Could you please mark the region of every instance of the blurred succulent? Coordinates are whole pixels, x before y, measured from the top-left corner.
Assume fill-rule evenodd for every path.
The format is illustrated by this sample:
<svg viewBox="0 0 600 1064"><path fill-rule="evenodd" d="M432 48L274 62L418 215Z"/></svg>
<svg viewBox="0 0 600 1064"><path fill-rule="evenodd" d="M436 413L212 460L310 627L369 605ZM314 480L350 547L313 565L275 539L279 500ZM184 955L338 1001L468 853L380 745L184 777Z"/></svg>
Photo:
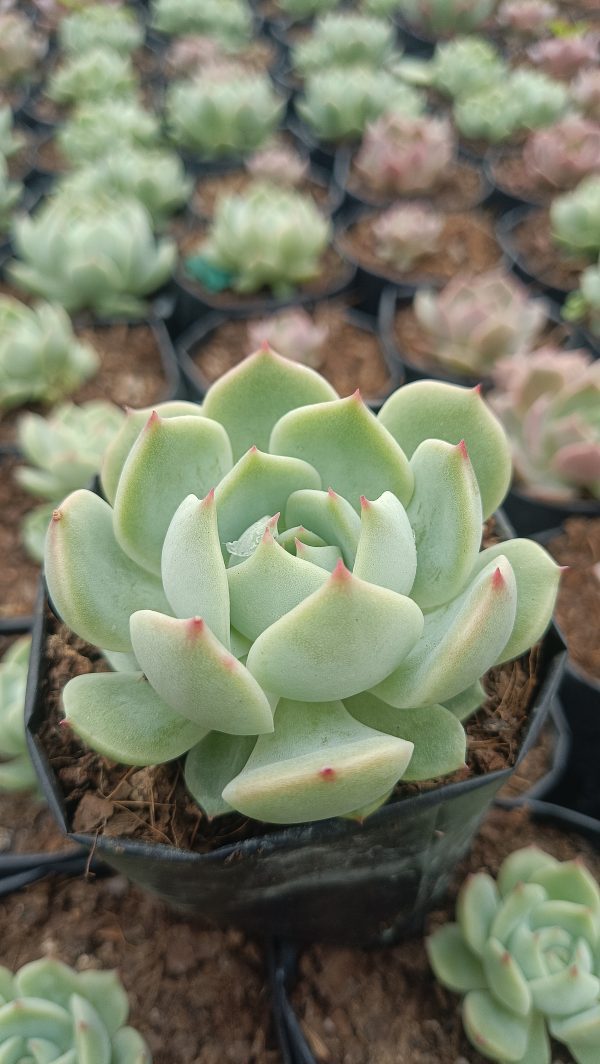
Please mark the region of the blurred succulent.
<svg viewBox="0 0 600 1064"><path fill-rule="evenodd" d="M600 253L600 174L587 176L574 190L557 197L553 201L550 208L550 221L553 239L562 248L571 254L595 257Z"/></svg>
<svg viewBox="0 0 600 1064"><path fill-rule="evenodd" d="M275 144L259 151L246 160L245 167L254 179L271 182L280 185L295 187L299 186L309 176L310 168L309 160L300 156L298 152L284 144L279 145Z"/></svg>
<svg viewBox="0 0 600 1064"><path fill-rule="evenodd" d="M282 12L291 19L295 21L305 20L332 10L339 6L340 0L278 0L278 5Z"/></svg>
<svg viewBox="0 0 600 1064"><path fill-rule="evenodd" d="M426 109L423 95L412 87L401 83L389 73L362 67L345 69L332 69L313 74L306 80L303 97L296 103L298 113L313 134L322 140L335 142L360 137L368 124L387 112L414 116L419 115Z"/></svg>
<svg viewBox="0 0 600 1064"><path fill-rule="evenodd" d="M401 13L410 25L433 36L460 33L468 33L483 26L493 12L497 0L399 0L398 6Z"/></svg>
<svg viewBox="0 0 600 1064"><path fill-rule="evenodd" d="M600 173L600 126L595 122L574 114L566 116L558 123L533 133L528 137L523 150L523 160L526 170L532 178L543 181L557 189L572 189L581 179L589 174Z"/></svg>
<svg viewBox="0 0 600 1064"><path fill-rule="evenodd" d="M518 131L535 129L557 122L567 111L569 100L566 88L540 72L517 68L504 81L494 84L489 88L457 100L454 107L454 119L461 133L470 138L479 138L495 143L506 139Z"/></svg>
<svg viewBox="0 0 600 1064"><path fill-rule="evenodd" d="M24 709L27 677L31 643L31 636L25 636L14 642L0 662L0 793L36 790L37 778L27 750L24 716ZM0 1015L4 1000L0 989ZM0 1054L3 1039L0 1025ZM0 978L4 969L0 969Z"/></svg>
<svg viewBox="0 0 600 1064"><path fill-rule="evenodd" d="M419 61L407 62L399 68L403 76L430 85L444 95L459 99L487 89L503 81L508 73L508 66L492 43L480 37L461 37L438 45L433 59L427 62Z"/></svg>
<svg viewBox="0 0 600 1064"><path fill-rule="evenodd" d="M77 200L67 194L58 194L45 203L33 216L20 218L15 224L13 243L18 259L13 259L7 268L12 281L25 290L58 302L70 312L86 309L103 316L140 316L147 312L146 296L154 292L170 278L176 259L176 246L170 241L155 242L150 216L138 201L115 199L107 195Z"/></svg>
<svg viewBox="0 0 600 1064"><path fill-rule="evenodd" d="M80 11L91 6L96 6L97 0L31 0L36 11L36 20L46 28L54 30L60 26L60 22L75 11ZM103 6L121 7L121 0L102 0Z"/></svg>
<svg viewBox="0 0 600 1064"><path fill-rule="evenodd" d="M457 923L442 925L427 941L428 958L439 982L454 991L465 995L462 1014L465 1033L476 1050L487 1059L505 1064L514 1060L529 1064L549 1064L552 1057L549 1035L566 1045L577 1064L594 1064L600 1057L600 971L597 948L600 937L600 889L581 859L560 862L534 845L512 853L501 865L496 882L487 872L470 875L459 890L456 908Z"/></svg>
<svg viewBox="0 0 600 1064"><path fill-rule="evenodd" d="M567 321L584 322L594 337L600 337L600 260L599 263L584 270L580 278L579 289L574 292L570 293L563 308L563 315Z"/></svg>
<svg viewBox="0 0 600 1064"><path fill-rule="evenodd" d="M208 158L249 153L264 145L280 124L285 108L285 100L276 93L268 76L248 73L242 69L234 68L224 78L215 78L210 70L204 75L189 81L175 83L169 87L167 94L167 115L172 137L178 145L197 152Z"/></svg>
<svg viewBox="0 0 600 1064"><path fill-rule="evenodd" d="M129 57L106 48L95 48L82 54L74 55L52 73L49 79L46 91L49 98L60 105L70 105L101 101L110 97L130 96L136 91L137 79Z"/></svg>
<svg viewBox="0 0 600 1064"><path fill-rule="evenodd" d="M7 159L23 148L25 144L25 139L21 132L15 132L13 125L13 115L10 106L0 106L0 155Z"/></svg>
<svg viewBox="0 0 600 1064"><path fill-rule="evenodd" d="M97 372L99 364L96 354L88 345L79 342L73 331L69 317L61 307L43 303L30 307L9 296L0 296L0 412L31 402L53 403L75 391L78 386Z"/></svg>
<svg viewBox="0 0 600 1064"><path fill-rule="evenodd" d="M600 500L600 361L596 361L589 352L542 347L535 352L500 362L494 372L495 391L490 394L489 401L505 426L511 443L516 477L527 493L537 498L557 501L577 497L584 493Z"/></svg>
<svg viewBox="0 0 600 1064"><path fill-rule="evenodd" d="M499 25L509 32L518 36L536 38L544 32L552 21L558 17L559 12L557 6L548 0L505 0L499 5L496 15Z"/></svg>
<svg viewBox="0 0 600 1064"><path fill-rule="evenodd" d="M80 167L61 182L61 191L66 194L68 189L76 199L100 194L138 200L149 213L155 225L159 225L185 204L192 190L193 181L185 175L183 163L177 154L168 150L150 149L125 144L107 153L104 157Z"/></svg>
<svg viewBox="0 0 600 1064"><path fill-rule="evenodd" d="M248 42L252 35L253 23L252 12L246 0L204 0L200 3L196 0L154 0L152 7L152 25L157 31L172 35L203 34L214 37L224 43L234 45Z"/></svg>
<svg viewBox="0 0 600 1064"><path fill-rule="evenodd" d="M418 322L427 337L431 352L443 366L477 377L488 374L499 359L531 350L547 319L547 307L543 301L530 299L522 285L509 274L499 270L472 277L457 275L438 293L428 290L419 290L414 298L413 309Z"/></svg>
<svg viewBox="0 0 600 1064"><path fill-rule="evenodd" d="M293 47L291 56L292 68L303 77L309 74L334 67L346 67L363 66L379 70L391 56L394 49L395 31L393 24L386 20L353 13L332 13L323 16L314 26L309 37Z"/></svg>
<svg viewBox="0 0 600 1064"><path fill-rule="evenodd" d="M318 277L321 267L321 258L328 245L331 233L330 224L317 208L311 197L292 190L260 182L251 186L244 194L223 196L217 203L207 238L196 254L186 261L186 270L193 276L214 290L229 288L242 293L255 292L266 286L277 296L289 296L299 285Z"/></svg>
<svg viewBox="0 0 600 1064"><path fill-rule="evenodd" d="M69 54L83 54L99 48L108 48L123 54L129 54L142 45L144 38L144 29L132 10L119 6L96 3L75 11L61 20L58 35L61 50Z"/></svg>
<svg viewBox="0 0 600 1064"><path fill-rule="evenodd" d="M23 193L23 187L21 183L9 180L8 172L8 168L3 156L0 154L0 236L6 234L10 227L13 217L14 209L18 203Z"/></svg>
<svg viewBox="0 0 600 1064"><path fill-rule="evenodd" d="M22 527L24 543L31 556L38 561L43 561L45 535L52 512L66 494L78 488L88 487L94 476L98 474L105 451L121 427L125 417L121 409L110 402L95 399L79 406L72 403L65 403L53 409L48 418L32 413L23 414L18 420L18 445L28 465L20 466L15 473L16 480L28 493L48 501L27 514Z"/></svg>
<svg viewBox="0 0 600 1064"><path fill-rule="evenodd" d="M108 99L97 103L87 103L78 108L58 130L56 141L61 153L75 166L101 159L111 151L120 150L126 146L150 148L156 148L160 141L160 123L155 115L147 111L133 99L124 98L117 100Z"/></svg>
<svg viewBox="0 0 600 1064"><path fill-rule="evenodd" d="M254 819L282 823L312 821L374 808L386 800L398 779L430 779L463 765L466 742L461 720L483 701L480 679L493 664L518 656L540 637L550 619L560 570L538 544L518 539L480 551L482 520L495 510L507 490L511 469L504 433L476 391L424 380L397 391L376 418L357 395L341 400L321 376L266 349L249 357L211 386L201 409L189 403L131 415L106 455L101 479L108 502L87 491L75 492L56 510L46 544L46 573L53 603L64 621L83 638L106 650L133 655L140 671L82 675L67 683L62 699L69 725L85 742L120 763L155 764L191 751L186 764L187 786L210 817L233 808Z"/></svg>
<svg viewBox="0 0 600 1064"><path fill-rule="evenodd" d="M129 1011L127 996L115 972L89 969L79 972L54 959L44 958L25 965L13 975L7 968L0 968L0 1055L8 1061L73 1062L93 1064L110 1061L120 1064L151 1064L151 1056L145 1041L135 1029L125 1026Z"/></svg>
<svg viewBox="0 0 600 1064"><path fill-rule="evenodd" d="M386 114L367 127L359 150L354 161L355 168L371 190L384 195L403 195L428 192L435 188L443 174L456 158L456 140L450 123L445 119L438 119L426 116L412 117L399 114Z"/></svg>
<svg viewBox="0 0 600 1064"><path fill-rule="evenodd" d="M267 318L249 323L247 331L251 351L266 345L285 357L315 369L319 368L323 363L329 331L326 325L317 325L308 312L300 307L293 307Z"/></svg>
<svg viewBox="0 0 600 1064"><path fill-rule="evenodd" d="M600 69L590 68L581 71L572 81L569 88L571 98L576 107L587 117L600 123Z"/></svg>
<svg viewBox="0 0 600 1064"><path fill-rule="evenodd" d="M379 260L400 272L408 271L418 264L420 259L436 252L439 248L444 226L444 216L425 203L414 202L394 206L382 213L372 225L372 230L375 255Z"/></svg>
<svg viewBox="0 0 600 1064"><path fill-rule="evenodd" d="M582 36L569 36L552 38L538 42L527 50L528 60L551 78L568 81L586 67L597 66L600 58L598 36L590 33Z"/></svg>
<svg viewBox="0 0 600 1064"><path fill-rule="evenodd" d="M0 87L9 88L30 80L35 71L36 65L47 54L48 42L44 35L35 30L30 20L20 11L9 11L0 14Z"/></svg>
<svg viewBox="0 0 600 1064"><path fill-rule="evenodd" d="M204 69L215 65L219 65L226 61L227 55L222 45L212 37L205 35L195 34L173 39L165 55L165 64L168 70L180 76L191 76L202 73Z"/></svg>
<svg viewBox="0 0 600 1064"><path fill-rule="evenodd" d="M563 116L568 108L569 100L567 88L541 72L520 68L511 73L507 84L518 102L519 126L524 129L534 129L551 124Z"/></svg>
<svg viewBox="0 0 600 1064"><path fill-rule="evenodd" d="M399 6L398 0L360 0L359 9L363 12L367 14L382 18L392 17L397 14Z"/></svg>

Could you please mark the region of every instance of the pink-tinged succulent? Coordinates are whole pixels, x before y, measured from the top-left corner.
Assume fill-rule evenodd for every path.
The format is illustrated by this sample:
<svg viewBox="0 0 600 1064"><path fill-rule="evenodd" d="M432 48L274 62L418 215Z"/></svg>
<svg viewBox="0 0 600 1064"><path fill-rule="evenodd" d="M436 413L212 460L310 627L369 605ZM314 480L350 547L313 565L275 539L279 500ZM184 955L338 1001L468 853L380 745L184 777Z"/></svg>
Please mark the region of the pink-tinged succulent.
<svg viewBox="0 0 600 1064"><path fill-rule="evenodd" d="M257 350L265 344L285 357L309 366L317 370L323 362L325 345L328 337L328 330L326 326L316 324L308 313L301 308L291 308L271 317L248 324L248 337L251 350Z"/></svg>
<svg viewBox="0 0 600 1064"><path fill-rule="evenodd" d="M257 152L247 160L245 164L246 168L253 178L260 180L265 180L280 185L291 187L296 187L302 184L309 174L309 160L300 156L298 152L285 145L272 145Z"/></svg>
<svg viewBox="0 0 600 1064"><path fill-rule="evenodd" d="M438 250L444 226L444 216L425 203L414 202L394 206L387 210L377 219L372 228L376 255L383 262L402 272L409 270L422 258Z"/></svg>
<svg viewBox="0 0 600 1064"><path fill-rule="evenodd" d="M584 350L566 351L550 347L543 347L534 352L500 362L494 372L495 389L490 396L490 403L506 428L511 444L516 475L527 493L538 498L558 501L571 499L585 493L600 500L600 363Z"/></svg>
<svg viewBox="0 0 600 1064"><path fill-rule="evenodd" d="M597 66L599 59L599 42L598 35L591 33L579 36L570 36L553 38L539 42L528 49L527 54L529 61L549 76L561 80L568 81L580 72L583 68Z"/></svg>
<svg viewBox="0 0 600 1064"><path fill-rule="evenodd" d="M498 8L497 17L498 23L511 33L523 37L538 37L552 20L557 18L559 13L557 6L547 0L505 0Z"/></svg>
<svg viewBox="0 0 600 1064"><path fill-rule="evenodd" d="M214 38L203 35L191 35L175 39L169 47L166 53L165 59L167 67L181 76L190 76L203 71L207 68L221 64L226 58L222 45Z"/></svg>
<svg viewBox="0 0 600 1064"><path fill-rule="evenodd" d="M557 189L572 189L583 178L589 174L600 172L600 124L581 116L572 114L567 116L554 125L532 133L528 138L523 150L523 161L529 174L536 179L541 179Z"/></svg>
<svg viewBox="0 0 600 1064"><path fill-rule="evenodd" d="M522 285L505 272L499 270L473 277L457 275L438 293L428 290L418 290L413 303L414 312L421 327L428 336L432 354L443 364L452 369L475 376L487 375L500 358L531 349L547 318L547 309L543 301L530 299Z"/></svg>
<svg viewBox="0 0 600 1064"><path fill-rule="evenodd" d="M383 116L367 127L360 149L355 160L355 167L371 189L386 195L401 195L422 193L432 190L456 157L456 139L450 123L445 119L426 117L411 117L396 113L391 113Z"/></svg>
<svg viewBox="0 0 600 1064"><path fill-rule="evenodd" d="M578 109L587 117L600 123L600 68L589 68L583 70L575 77L570 86L571 98Z"/></svg>

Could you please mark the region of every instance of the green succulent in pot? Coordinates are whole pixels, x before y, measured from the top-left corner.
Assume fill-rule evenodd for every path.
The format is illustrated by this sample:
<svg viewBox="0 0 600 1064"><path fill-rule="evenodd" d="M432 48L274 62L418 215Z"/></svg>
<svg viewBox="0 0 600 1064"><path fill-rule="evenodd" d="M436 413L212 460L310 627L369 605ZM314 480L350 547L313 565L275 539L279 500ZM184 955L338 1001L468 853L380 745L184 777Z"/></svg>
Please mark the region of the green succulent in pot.
<svg viewBox="0 0 600 1064"><path fill-rule="evenodd" d="M437 46L433 59L427 61L410 59L402 60L397 69L401 77L415 84L428 85L444 95L457 99L467 97L501 82L508 74L508 66L492 43L478 36L456 37Z"/></svg>
<svg viewBox="0 0 600 1064"><path fill-rule="evenodd" d="M192 179L186 176L182 161L176 153L165 149L147 149L128 144L124 144L99 159L82 166L64 179L61 184L62 193L71 190L76 198L107 194L119 198L138 200L151 216L154 225L161 225L170 216L182 208L188 199L193 187Z"/></svg>
<svg viewBox="0 0 600 1064"><path fill-rule="evenodd" d="M431 35L442 35L470 32L482 26L492 13L496 4L496 0L426 0L399 0L399 11L410 25Z"/></svg>
<svg viewBox="0 0 600 1064"><path fill-rule="evenodd" d="M56 141L61 152L72 165L77 166L103 159L107 155L124 147L158 148L161 137L161 128L157 117L132 98L124 98L85 103L75 109L58 131Z"/></svg>
<svg viewBox="0 0 600 1064"><path fill-rule="evenodd" d="M24 719L24 707L31 640L31 636L24 636L16 641L4 655L0 663L0 792L23 792L35 790L37 786L37 778L27 750ZM0 990L0 1008L3 1003ZM3 1039L0 1034L0 1048Z"/></svg>
<svg viewBox="0 0 600 1064"><path fill-rule="evenodd" d="M24 136L19 132L15 132L14 127L12 110L8 105L0 107L0 155L7 159L23 148L25 141Z"/></svg>
<svg viewBox="0 0 600 1064"><path fill-rule="evenodd" d="M101 101L109 97L119 97L133 95L137 87L137 78L128 56L124 56L108 48L97 48L68 58L50 77L46 91L49 98L59 105L71 105L88 102Z"/></svg>
<svg viewBox="0 0 600 1064"><path fill-rule="evenodd" d="M322 17L313 27L310 36L293 47L291 58L293 69L303 77L312 72L335 67L351 67L362 65L379 70L392 56L395 39L394 26L388 21L359 14L332 13Z"/></svg>
<svg viewBox="0 0 600 1064"><path fill-rule="evenodd" d="M600 253L600 176L592 174L582 180L572 192L556 197L550 206L550 221L553 237L558 246L568 253L592 258Z"/></svg>
<svg viewBox="0 0 600 1064"><path fill-rule="evenodd" d="M600 337L600 260L599 263L584 270L581 276L579 289L569 295L563 308L563 314L566 320L574 322L582 322L589 327L590 331L594 337Z"/></svg>
<svg viewBox="0 0 600 1064"><path fill-rule="evenodd" d="M507 440L478 392L430 381L410 385L391 395L376 418L357 395L341 400L319 374L263 348L212 385L202 407L178 404L132 414L106 454L101 478L107 502L85 490L70 495L54 513L46 543L46 574L52 600L60 615L80 636L120 658L131 671L75 677L62 693L67 722L87 744L121 763L149 764L186 754L186 780L191 793L210 816L234 809L252 818L278 823L312 821L374 809L385 801L399 779L426 779L452 772L465 762L465 733L461 722L484 698L480 680L489 667L523 653L544 631L552 612L560 570L540 546L522 539L480 550L482 523L505 497L511 471Z"/></svg>
<svg viewBox="0 0 600 1064"><path fill-rule="evenodd" d="M325 70L309 75L306 81L303 94L295 105L299 116L306 124L312 134L321 140L334 142L360 137L368 124L386 113L396 113L412 117L422 114L425 109L425 99L422 93L408 85L404 84L387 71L376 71L364 66Z"/></svg>
<svg viewBox="0 0 600 1064"><path fill-rule="evenodd" d="M144 29L132 11L125 7L101 4L91 4L79 10L75 10L60 21L58 37L61 50L68 54L81 54L88 53L99 47L111 49L122 54L129 54L142 45L144 38Z"/></svg>
<svg viewBox="0 0 600 1064"><path fill-rule="evenodd" d="M20 182L9 180L8 168L3 156L0 156L0 238L6 234L10 227L14 211L21 198L23 191L23 187Z"/></svg>
<svg viewBox="0 0 600 1064"><path fill-rule="evenodd" d="M160 32L173 35L202 34L213 37L225 44L233 46L247 42L252 37L252 12L246 0L202 0L202 4L194 0L154 0L152 7L152 26Z"/></svg>

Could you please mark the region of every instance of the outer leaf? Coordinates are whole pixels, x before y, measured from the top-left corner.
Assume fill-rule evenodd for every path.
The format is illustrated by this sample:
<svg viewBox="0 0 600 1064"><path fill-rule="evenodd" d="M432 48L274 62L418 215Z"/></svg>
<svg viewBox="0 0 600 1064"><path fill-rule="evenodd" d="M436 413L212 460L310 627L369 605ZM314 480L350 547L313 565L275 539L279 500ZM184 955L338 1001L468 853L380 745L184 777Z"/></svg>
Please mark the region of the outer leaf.
<svg viewBox="0 0 600 1064"><path fill-rule="evenodd" d="M343 556L338 546L314 546L303 543L299 538L296 542L296 554L297 558L310 562L328 572L332 573Z"/></svg>
<svg viewBox="0 0 600 1064"><path fill-rule="evenodd" d="M450 699L446 699L444 704L446 709L453 713L459 721L463 722L475 712L485 701L486 695L482 685L479 681L476 681L467 688Z"/></svg>
<svg viewBox="0 0 600 1064"><path fill-rule="evenodd" d="M505 1064L517 1064L526 1062L525 1053L529 1038L529 1023L526 1018L518 1016L501 1006L487 991L475 990L468 993L463 1004L463 1020L465 1031L473 1046L487 1058Z"/></svg>
<svg viewBox="0 0 600 1064"><path fill-rule="evenodd" d="M320 404L292 411L281 418L273 429L269 446L270 452L292 455L308 462L319 471L323 484L330 486L350 502L358 511L361 495L378 496L388 489L406 504L411 497L413 486L413 479L406 456L390 434L368 409L357 392L353 396L324 405Z"/></svg>
<svg viewBox="0 0 600 1064"><path fill-rule="evenodd" d="M413 585L417 567L417 556L414 533L405 509L394 494L386 490L375 502L361 498L361 530L353 570L354 574L362 579L405 595L409 594Z"/></svg>
<svg viewBox="0 0 600 1064"><path fill-rule="evenodd" d="M500 868L497 879L498 888L503 897L509 894L519 882L529 882L536 873L546 868L558 867L559 863L556 859L538 847L532 845L515 851L504 860Z"/></svg>
<svg viewBox="0 0 600 1064"><path fill-rule="evenodd" d="M346 500L332 491L299 490L290 495L285 511L286 524L295 526L299 524L306 526L319 535L326 543L340 547L345 564L350 568L353 566L360 534L360 520L355 511Z"/></svg>
<svg viewBox="0 0 600 1064"><path fill-rule="evenodd" d="M113 1055L112 1064L152 1064L152 1059L148 1047L139 1032L130 1027L124 1027L113 1037Z"/></svg>
<svg viewBox="0 0 600 1064"><path fill-rule="evenodd" d="M468 948L457 924L449 923L439 928L426 939L426 950L432 968L437 979L446 987L460 993L465 993L471 990L486 988L486 979L480 959Z"/></svg>
<svg viewBox="0 0 600 1064"><path fill-rule="evenodd" d="M36 998L20 997L0 1007L0 1044L4 1041L27 1032L28 1037L43 1038L55 1043L61 1051L67 1050L72 1042L72 1021L70 1013L53 1003Z"/></svg>
<svg viewBox="0 0 600 1064"><path fill-rule="evenodd" d="M73 1016L73 1032L78 1064L111 1064L111 1048L109 1036L93 1006L81 996L74 994L71 1000L71 1009Z"/></svg>
<svg viewBox="0 0 600 1064"><path fill-rule="evenodd" d="M499 904L498 893L493 879L485 873L478 873L467 878L460 889L457 901L456 912L458 923L466 943L476 955L482 957L487 939Z"/></svg>
<svg viewBox="0 0 600 1064"><path fill-rule="evenodd" d="M558 972L531 980L529 984L535 1007L547 1015L560 1016L569 1016L587 1009L597 1002L600 989L600 980L594 976L580 968L576 963Z"/></svg>
<svg viewBox="0 0 600 1064"><path fill-rule="evenodd" d="M532 999L529 987L518 965L507 949L496 938L490 937L484 947L482 958L484 968L489 988L496 1000L512 1012L522 1016L528 1016L531 1009Z"/></svg>
<svg viewBox="0 0 600 1064"><path fill-rule="evenodd" d="M422 629L423 619L420 610L410 599L353 577L341 562L323 586L260 635L248 654L248 667L264 688L285 697L309 701L327 701L347 697L367 688L389 673L416 642Z"/></svg>
<svg viewBox="0 0 600 1064"><path fill-rule="evenodd" d="M551 1019L549 1025L551 1034L566 1045L578 1064L597 1064L600 1052L600 1004L595 1004L590 1008L573 1016L559 1019L555 1018Z"/></svg>
<svg viewBox="0 0 600 1064"><path fill-rule="evenodd" d="M415 382L398 389L383 405L378 417L410 458L424 439L435 438L457 445L461 440L465 441L480 489L484 520L498 508L508 491L512 470L510 450L503 428L482 398L478 389L469 389L440 382L427 380Z"/></svg>
<svg viewBox="0 0 600 1064"><path fill-rule="evenodd" d="M567 901L557 900L548 900L536 907L530 918L530 925L532 929L561 928L575 938L583 938L593 947L598 943L599 935L599 929L595 913L583 906Z"/></svg>
<svg viewBox="0 0 600 1064"><path fill-rule="evenodd" d="M521 923L527 920L530 915L546 898L546 892L538 884L530 883L519 883L503 900L494 919L489 933L504 945L508 943L512 934Z"/></svg>
<svg viewBox="0 0 600 1064"><path fill-rule="evenodd" d="M535 870L530 878L530 882L540 884L544 889L551 900L559 900L575 903L583 906L597 915L600 915L600 890L596 881L581 859L569 860Z"/></svg>
<svg viewBox="0 0 600 1064"><path fill-rule="evenodd" d="M223 800L222 793L226 785L242 771L256 743L255 736L233 736L214 731L204 737L187 755L184 774L186 785L193 797L210 819L231 811L231 806Z"/></svg>

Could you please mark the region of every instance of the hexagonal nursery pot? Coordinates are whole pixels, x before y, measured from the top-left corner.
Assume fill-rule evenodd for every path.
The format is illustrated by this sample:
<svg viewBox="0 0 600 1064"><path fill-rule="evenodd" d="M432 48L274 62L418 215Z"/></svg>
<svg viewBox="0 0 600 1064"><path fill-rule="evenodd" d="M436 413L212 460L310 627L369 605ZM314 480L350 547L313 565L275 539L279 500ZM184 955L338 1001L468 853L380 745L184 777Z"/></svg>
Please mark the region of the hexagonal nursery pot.
<svg viewBox="0 0 600 1064"><path fill-rule="evenodd" d="M48 801L63 830L123 874L177 906L221 924L236 924L255 934L274 934L298 940L325 940L357 944L387 944L419 926L425 914L443 894L454 867L468 849L479 824L496 793L513 771L506 769L441 786L401 800L389 802L361 823L340 818L276 829L202 853L128 839L73 833L60 785L41 738L47 714L44 692L47 663L45 648L48 609L39 612L34 632L26 715L30 751ZM527 732L519 756L526 754L541 726L558 684L564 658L564 646L552 628L543 641L539 662L538 681L531 698Z"/></svg>

